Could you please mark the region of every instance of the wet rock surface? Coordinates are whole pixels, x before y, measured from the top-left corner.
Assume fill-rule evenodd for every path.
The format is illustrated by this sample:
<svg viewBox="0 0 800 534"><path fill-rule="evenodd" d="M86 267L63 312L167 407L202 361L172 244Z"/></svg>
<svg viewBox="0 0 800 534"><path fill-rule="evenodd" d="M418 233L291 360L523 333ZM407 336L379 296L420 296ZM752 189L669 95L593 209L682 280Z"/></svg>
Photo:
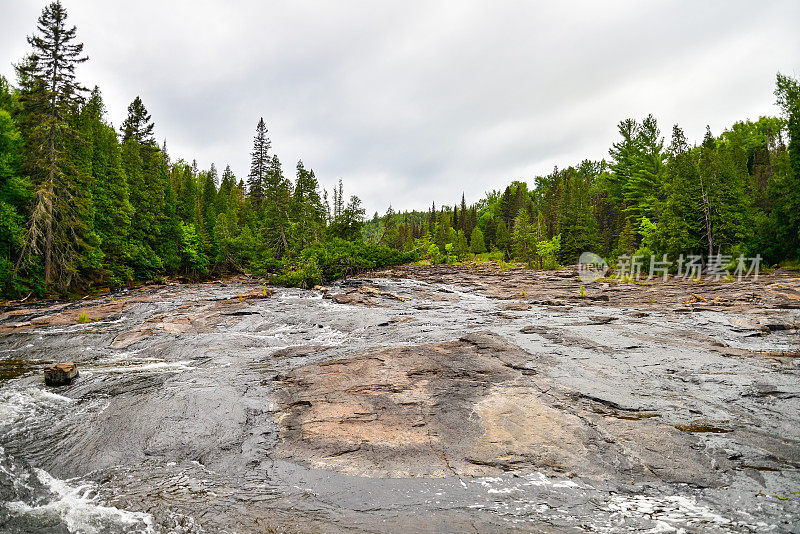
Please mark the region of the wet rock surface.
<svg viewBox="0 0 800 534"><path fill-rule="evenodd" d="M410 266L312 291L265 288L261 282L244 278L198 285L153 286L81 301L7 305L0 312L0 530L15 532L248 532L279 531L459 532L668 531L795 532L800 506L800 393L795 275L775 272L754 285L732 284L586 287L595 300L581 299L574 273L482 272L482 268ZM46 389L41 378L45 364L69 359L79 366L82 378L67 386Z"/></svg>
<svg viewBox="0 0 800 534"><path fill-rule="evenodd" d="M79 373L77 367L74 362L65 362L46 366L44 370L44 380L46 385L51 386L62 386L71 384L73 379L77 377Z"/></svg>

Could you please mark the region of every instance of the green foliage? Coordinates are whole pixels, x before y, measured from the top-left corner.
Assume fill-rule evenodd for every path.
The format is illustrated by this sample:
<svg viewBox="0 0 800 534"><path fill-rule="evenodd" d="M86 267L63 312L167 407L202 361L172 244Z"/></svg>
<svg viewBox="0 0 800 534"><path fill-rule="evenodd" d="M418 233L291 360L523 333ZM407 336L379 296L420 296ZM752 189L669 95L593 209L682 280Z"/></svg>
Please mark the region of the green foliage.
<svg viewBox="0 0 800 534"><path fill-rule="evenodd" d="M561 247L561 237L560 234L549 240L543 240L536 243L536 252L541 262L541 268L548 270L552 270L560 268L557 260Z"/></svg>
<svg viewBox="0 0 800 534"><path fill-rule="evenodd" d="M445 246L445 253L444 262L448 264L454 264L458 262L458 257L455 253L455 251L453 243L447 243Z"/></svg>
<svg viewBox="0 0 800 534"><path fill-rule="evenodd" d="M184 273L193 276L204 275L208 274L209 260L203 251L200 239L193 224L180 223L182 245L181 250L181 266Z"/></svg>
<svg viewBox="0 0 800 534"><path fill-rule="evenodd" d="M435 244L431 244L428 249L427 253L429 260L432 265L437 264L443 263L445 261L445 257L442 254L439 247Z"/></svg>
<svg viewBox="0 0 800 534"><path fill-rule="evenodd" d="M300 261L314 259L321 270L324 281L334 280L346 276L359 273L365 270L385 267L415 261L417 256L411 253L402 252L383 245L361 241L348 241L337 237L324 242L317 242L306 248L300 254Z"/></svg>
<svg viewBox="0 0 800 534"><path fill-rule="evenodd" d="M75 70L85 59L75 28L68 25L63 5L57 1L44 8L28 55L17 64L18 89L0 77L0 291L5 296L60 294L92 285L115 286L174 275L197 278L237 271L270 276L278 283L303 287L376 268L427 258L432 263L452 263L471 257L494 260L503 268L524 260L528 266L549 269L574 262L587 249L607 257L627 253L667 255L722 253L762 254L769 263L800 261L800 83L795 78L777 74L775 95L783 116L739 122L716 138L708 131L701 145L692 147L676 124L667 149L654 117L619 122L619 137L609 151L610 161L584 161L526 182L514 181L469 205L464 194L452 204L413 212L388 211L367 221L359 196L345 196L341 180L331 192L321 190L313 170L298 161L294 179L284 176L279 158L273 154L264 119L257 123L246 185L227 166L219 179L215 165L206 171L179 159L171 161L166 148L155 143L153 119L139 96L132 101L119 134L107 120L100 90L89 93L76 80Z"/></svg>
<svg viewBox="0 0 800 534"><path fill-rule="evenodd" d="M476 255L486 252L484 234L477 225L473 230L471 235L470 242L470 252Z"/></svg>
<svg viewBox="0 0 800 534"><path fill-rule="evenodd" d="M322 283L322 272L314 256L306 259L295 268L274 277L270 281L275 284L290 287L298 287L308 289L313 287Z"/></svg>

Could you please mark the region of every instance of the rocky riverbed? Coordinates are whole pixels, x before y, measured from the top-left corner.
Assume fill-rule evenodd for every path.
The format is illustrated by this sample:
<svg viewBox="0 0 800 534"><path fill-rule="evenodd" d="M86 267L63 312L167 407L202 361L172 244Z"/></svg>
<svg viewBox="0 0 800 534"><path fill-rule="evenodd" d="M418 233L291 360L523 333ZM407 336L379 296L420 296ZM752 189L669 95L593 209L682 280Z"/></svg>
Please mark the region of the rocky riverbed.
<svg viewBox="0 0 800 534"><path fill-rule="evenodd" d="M0 530L15 532L625 532L797 532L800 518L800 280L796 273L778 271L749 282L621 284L606 281L587 285L583 294L575 272L506 271L478 266L407 266L344 281L325 290L272 289L249 277L207 284L152 286L71 302L9 303L0 312ZM81 374L70 386L46 388L41 369L54 361L76 361Z"/></svg>

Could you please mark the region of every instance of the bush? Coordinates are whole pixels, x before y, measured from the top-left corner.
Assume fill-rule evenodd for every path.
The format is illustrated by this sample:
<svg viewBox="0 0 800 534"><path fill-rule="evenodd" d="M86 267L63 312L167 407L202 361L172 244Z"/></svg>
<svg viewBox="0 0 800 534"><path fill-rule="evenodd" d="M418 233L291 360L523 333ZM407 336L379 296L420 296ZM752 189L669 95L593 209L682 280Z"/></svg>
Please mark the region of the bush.
<svg viewBox="0 0 800 534"><path fill-rule="evenodd" d="M322 274L319 266L314 258L311 258L306 260L295 269L276 276L271 280L274 284L290 287L298 287L306 289L322 283Z"/></svg>
<svg viewBox="0 0 800 534"><path fill-rule="evenodd" d="M334 238L324 242L317 242L303 250L300 256L300 264L305 263L313 259L320 270L323 281L329 281L355 274L367 270L413 262L418 259L416 254L409 252L404 252L379 244L360 241L348 241L338 238Z"/></svg>
<svg viewBox="0 0 800 534"><path fill-rule="evenodd" d="M428 248L427 252L431 265L442 263L443 261L443 257L439 248L436 244L431 244Z"/></svg>
<svg viewBox="0 0 800 534"><path fill-rule="evenodd" d="M560 267L556 259L561 249L561 236L559 233L550 240L543 240L536 243L536 252L540 259L541 263L543 269L550 270L558 269Z"/></svg>

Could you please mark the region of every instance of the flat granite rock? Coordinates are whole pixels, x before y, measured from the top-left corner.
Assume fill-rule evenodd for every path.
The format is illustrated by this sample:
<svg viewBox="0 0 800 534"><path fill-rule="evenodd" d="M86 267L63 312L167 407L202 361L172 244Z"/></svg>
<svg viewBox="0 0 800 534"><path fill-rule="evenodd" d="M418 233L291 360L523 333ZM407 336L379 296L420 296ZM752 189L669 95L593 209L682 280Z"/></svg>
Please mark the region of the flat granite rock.
<svg viewBox="0 0 800 534"><path fill-rule="evenodd" d="M652 417L607 417L605 406L591 401L575 402L576 394L563 387L556 387L544 372L551 364L548 356L532 356L492 332L478 332L450 342L385 348L296 368L275 378L276 417L281 438L274 457L317 468L333 470L349 475L390 478L460 476L486 476L519 469L543 469L600 480L666 480L706 486L719 485L724 478L720 470L727 462L698 448L696 437Z"/></svg>

